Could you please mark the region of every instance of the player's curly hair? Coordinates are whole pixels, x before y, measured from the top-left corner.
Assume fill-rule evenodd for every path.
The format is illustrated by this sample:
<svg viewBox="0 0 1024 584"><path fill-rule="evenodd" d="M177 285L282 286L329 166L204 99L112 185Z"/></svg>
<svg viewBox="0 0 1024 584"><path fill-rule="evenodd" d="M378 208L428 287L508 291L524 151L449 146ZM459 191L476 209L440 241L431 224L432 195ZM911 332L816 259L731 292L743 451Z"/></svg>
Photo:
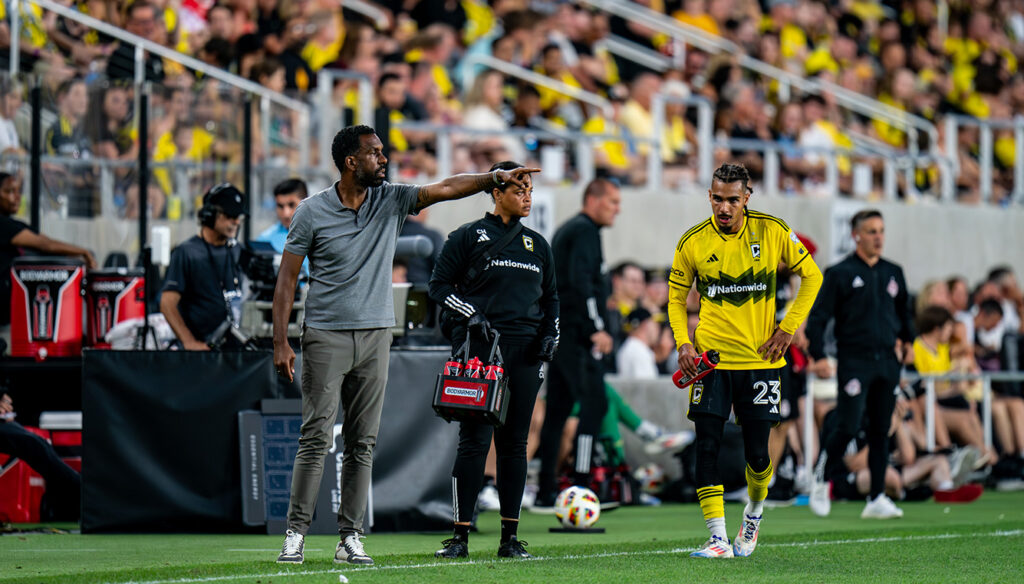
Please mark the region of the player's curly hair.
<svg viewBox="0 0 1024 584"><path fill-rule="evenodd" d="M744 189L748 194L753 192L750 186L750 176L749 172L744 165L740 164L725 163L715 170L712 178L724 183L730 183L742 180Z"/></svg>

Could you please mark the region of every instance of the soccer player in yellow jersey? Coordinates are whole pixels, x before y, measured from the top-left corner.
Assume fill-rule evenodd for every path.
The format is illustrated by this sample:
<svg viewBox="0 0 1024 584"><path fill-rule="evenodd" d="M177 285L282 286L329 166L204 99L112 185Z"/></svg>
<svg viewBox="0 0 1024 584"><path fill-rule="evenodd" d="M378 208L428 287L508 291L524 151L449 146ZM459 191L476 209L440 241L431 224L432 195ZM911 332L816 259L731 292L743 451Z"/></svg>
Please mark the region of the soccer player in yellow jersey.
<svg viewBox="0 0 1024 584"><path fill-rule="evenodd" d="M676 248L671 272L668 311L677 346L679 367L688 376L696 374L695 358L699 352L714 349L720 353L720 363L714 371L692 386L688 417L695 423L697 496L711 537L692 557L720 557L749 556L755 548L767 489L774 469L767 450L771 428L780 422L779 405L781 394L780 368L786 365L783 357L799 324L807 317L822 282L821 272L794 232L780 219L745 208L752 192L748 170L741 165L724 164L715 171L709 193L713 216L683 233ZM732 410L742 428L749 502L744 510L743 526L732 545L728 539L724 515L723 487L716 467L724 425ZM776 269L781 260L802 278L799 291L784 319L776 327L775 308ZM700 322L691 341L686 328L686 296L694 286L700 294Z"/></svg>

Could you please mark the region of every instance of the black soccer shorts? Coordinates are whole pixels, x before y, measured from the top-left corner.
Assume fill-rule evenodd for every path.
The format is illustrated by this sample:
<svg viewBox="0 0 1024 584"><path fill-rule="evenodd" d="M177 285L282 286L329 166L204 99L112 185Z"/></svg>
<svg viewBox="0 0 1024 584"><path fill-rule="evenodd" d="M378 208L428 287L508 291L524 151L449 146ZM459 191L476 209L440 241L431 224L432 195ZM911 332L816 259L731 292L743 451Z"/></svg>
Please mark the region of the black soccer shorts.
<svg viewBox="0 0 1024 584"><path fill-rule="evenodd" d="M738 424L746 421L768 421L775 425L780 422L780 404L782 396L782 383L779 369L733 370L715 369L700 381L692 385L688 416L692 420L695 415L710 415L725 419L729 419L730 411L734 409Z"/></svg>

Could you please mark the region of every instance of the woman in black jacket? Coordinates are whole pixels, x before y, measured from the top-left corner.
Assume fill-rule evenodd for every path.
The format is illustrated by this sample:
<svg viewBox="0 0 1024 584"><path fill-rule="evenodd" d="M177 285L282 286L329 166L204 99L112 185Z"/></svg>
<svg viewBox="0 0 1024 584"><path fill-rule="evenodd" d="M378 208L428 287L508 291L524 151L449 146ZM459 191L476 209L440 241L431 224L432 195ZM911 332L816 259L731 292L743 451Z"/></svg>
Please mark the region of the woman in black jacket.
<svg viewBox="0 0 1024 584"><path fill-rule="evenodd" d="M497 457L497 484L501 514L501 534L498 557L530 558L516 534L527 470L526 445L533 408L542 378L541 361L550 361L557 347L559 309L552 252L548 243L539 233L518 224L529 215L532 203L532 178L524 174L522 187L511 183L494 187L490 193L495 205L494 212L477 221L461 226L450 234L435 265L429 288L429 296L443 307L442 329L455 346L460 346L470 330L472 353L486 359L494 330L500 333L499 345L504 361L504 374L508 379L508 413L504 424L497 428L482 422L461 422L458 452L452 473L455 517L454 534L434 556L445 558L468 557L468 535L478 495L483 485L485 462L493 434ZM490 171L515 169L523 166L512 161L495 164ZM511 229L518 232L502 249L493 249ZM486 252L491 258L486 266L479 265Z"/></svg>

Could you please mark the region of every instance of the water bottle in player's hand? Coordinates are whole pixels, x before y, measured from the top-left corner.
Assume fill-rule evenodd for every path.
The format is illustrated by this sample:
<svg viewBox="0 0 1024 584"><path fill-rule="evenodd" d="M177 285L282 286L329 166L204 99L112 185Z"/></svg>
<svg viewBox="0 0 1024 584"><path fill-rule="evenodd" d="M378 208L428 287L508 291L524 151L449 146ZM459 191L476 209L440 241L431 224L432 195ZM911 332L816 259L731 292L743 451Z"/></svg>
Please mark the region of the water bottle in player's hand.
<svg viewBox="0 0 1024 584"><path fill-rule="evenodd" d="M719 364L719 353L714 350L709 350L696 356L694 361L697 368L697 374L691 377L685 377L681 370L675 372L672 377L673 381L678 388L684 388L701 379L713 370Z"/></svg>

